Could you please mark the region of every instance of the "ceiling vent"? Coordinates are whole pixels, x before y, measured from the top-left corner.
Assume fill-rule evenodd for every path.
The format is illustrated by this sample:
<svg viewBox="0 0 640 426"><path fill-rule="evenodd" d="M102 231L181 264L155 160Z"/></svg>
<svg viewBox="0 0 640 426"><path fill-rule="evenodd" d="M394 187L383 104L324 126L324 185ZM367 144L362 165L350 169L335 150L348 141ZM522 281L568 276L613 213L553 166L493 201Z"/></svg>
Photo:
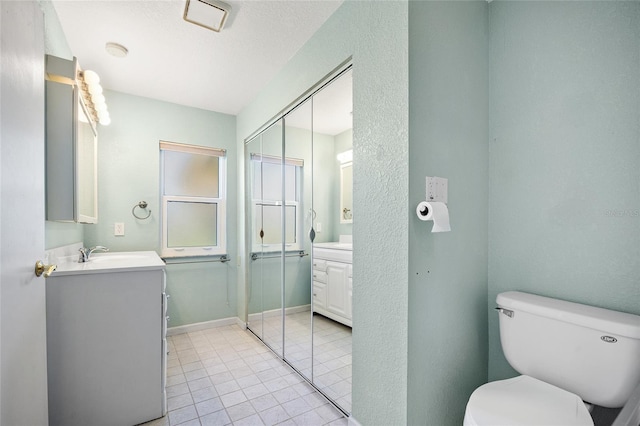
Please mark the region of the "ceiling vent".
<svg viewBox="0 0 640 426"><path fill-rule="evenodd" d="M221 31L227 18L229 12L231 8L228 4L215 0L186 0L185 12L183 18L187 21L197 25L217 32Z"/></svg>

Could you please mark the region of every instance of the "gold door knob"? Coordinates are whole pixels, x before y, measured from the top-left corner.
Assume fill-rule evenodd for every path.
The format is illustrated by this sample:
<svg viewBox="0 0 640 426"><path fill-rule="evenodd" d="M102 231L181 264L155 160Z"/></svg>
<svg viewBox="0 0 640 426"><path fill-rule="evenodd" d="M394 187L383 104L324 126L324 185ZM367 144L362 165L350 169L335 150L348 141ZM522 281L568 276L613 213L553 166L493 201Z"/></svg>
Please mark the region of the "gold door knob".
<svg viewBox="0 0 640 426"><path fill-rule="evenodd" d="M53 264L46 265L41 262L43 261L38 260L35 265L35 275L39 278L42 274L46 278L50 276L52 272L56 270L57 269L57 265Z"/></svg>

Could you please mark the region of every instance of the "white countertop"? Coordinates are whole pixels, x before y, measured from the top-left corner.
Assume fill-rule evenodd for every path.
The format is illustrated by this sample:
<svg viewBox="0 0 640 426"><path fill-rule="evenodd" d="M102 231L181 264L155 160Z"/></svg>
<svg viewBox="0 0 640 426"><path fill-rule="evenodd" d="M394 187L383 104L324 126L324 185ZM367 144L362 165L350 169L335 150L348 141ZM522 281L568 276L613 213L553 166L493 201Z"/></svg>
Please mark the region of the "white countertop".
<svg viewBox="0 0 640 426"><path fill-rule="evenodd" d="M334 250L345 250L352 251L353 247L352 243L334 242L326 242L324 243L314 243L313 246L315 248L336 249Z"/></svg>
<svg viewBox="0 0 640 426"><path fill-rule="evenodd" d="M106 252L92 253L88 262L78 263L78 255L62 257L58 258L57 269L50 276L54 277L68 275L138 271L164 269L165 264L155 251L135 251L131 252Z"/></svg>

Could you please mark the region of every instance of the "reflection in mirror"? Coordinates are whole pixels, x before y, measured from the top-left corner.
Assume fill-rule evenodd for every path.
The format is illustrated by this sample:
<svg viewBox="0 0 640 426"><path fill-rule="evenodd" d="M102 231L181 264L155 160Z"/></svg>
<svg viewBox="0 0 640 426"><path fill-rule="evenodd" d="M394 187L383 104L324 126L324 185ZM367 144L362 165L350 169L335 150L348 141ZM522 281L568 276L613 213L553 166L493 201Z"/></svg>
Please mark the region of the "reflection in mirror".
<svg viewBox="0 0 640 426"><path fill-rule="evenodd" d="M313 333L313 384L347 413L351 412L352 349L351 288L352 255L351 234L352 220L342 220L342 208L348 208L349 217L352 213L350 165L346 173L336 160L337 154L352 150L352 77L350 69L313 96L314 161L314 209L318 212L314 225L317 230L322 230L315 239L312 253Z"/></svg>
<svg viewBox="0 0 640 426"><path fill-rule="evenodd" d="M338 208L352 209L351 167L341 169L335 155L352 149L352 72L348 69L246 143L245 157L246 227L248 255L247 305L249 329L347 414L351 411L351 337L352 269L351 220L342 220Z"/></svg>
<svg viewBox="0 0 640 426"><path fill-rule="evenodd" d="M76 158L78 175L76 179L77 189L78 217L78 221L84 223L97 223L97 180L96 176L97 164L97 133L93 123L89 119L83 103L79 97L78 102L77 143L77 149Z"/></svg>
<svg viewBox="0 0 640 426"><path fill-rule="evenodd" d="M312 353L311 336L311 268L310 264L312 216L313 209L312 176L313 142L311 101L307 101L297 107L284 117L285 129L284 137L285 157L287 163L297 161L301 166L297 168L297 173L288 180L298 191L295 199L287 201L288 204L293 203L297 208L298 214L294 216L286 215L287 229L299 229L297 247L288 247L284 265L285 271L284 291L285 299L285 359L297 370L309 380L311 380ZM303 256L298 255L290 250L294 248L303 251Z"/></svg>
<svg viewBox="0 0 640 426"><path fill-rule="evenodd" d="M341 164L340 169L340 223L352 223L353 219L352 186L353 186L352 169L352 161L347 163Z"/></svg>
<svg viewBox="0 0 640 426"><path fill-rule="evenodd" d="M252 244L255 238L256 208L247 208L246 223L245 229L249 230L247 247L251 247L248 259L247 298L248 328L261 339L263 338L263 293L262 278L264 275L261 253L256 253ZM255 154L261 156L262 152L262 135L258 135L247 144L245 148L245 181L247 185L245 192L245 206L253 206L253 201L257 198L261 198L261 194L258 188L253 185L254 179L254 174L259 173L255 168L252 158Z"/></svg>
<svg viewBox="0 0 640 426"><path fill-rule="evenodd" d="M259 135L260 141L260 152L246 151L251 175L247 182L247 192L251 194L250 210L248 228L251 229L249 246L252 250L248 261L251 262L250 271L260 273L259 277L252 273L249 284L253 287L254 281L261 286L261 300L256 302L261 310L262 323L261 338L280 357L283 353L282 284L283 270L281 266L284 252L283 247L286 240L282 206L284 195L291 192L287 188L283 191L282 154L282 124L280 120ZM250 149L253 141L247 145Z"/></svg>

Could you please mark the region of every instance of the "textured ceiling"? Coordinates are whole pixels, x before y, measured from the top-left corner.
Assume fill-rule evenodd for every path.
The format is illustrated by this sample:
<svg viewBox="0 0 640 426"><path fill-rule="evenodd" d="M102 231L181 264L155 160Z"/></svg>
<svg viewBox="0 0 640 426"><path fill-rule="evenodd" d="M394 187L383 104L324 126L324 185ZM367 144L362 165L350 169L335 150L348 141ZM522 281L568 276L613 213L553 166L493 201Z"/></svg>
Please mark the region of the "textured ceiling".
<svg viewBox="0 0 640 426"><path fill-rule="evenodd" d="M182 20L186 0L160 0L114 1L76 0L72 1L52 0L70 47L83 69L91 69L100 74L103 88L234 115L239 113L277 73L341 4L343 0L290 0L286 1L252 0L226 1L233 8L223 30L219 34ZM129 51L127 58L115 58L106 53L105 45L108 41L124 45Z"/></svg>

